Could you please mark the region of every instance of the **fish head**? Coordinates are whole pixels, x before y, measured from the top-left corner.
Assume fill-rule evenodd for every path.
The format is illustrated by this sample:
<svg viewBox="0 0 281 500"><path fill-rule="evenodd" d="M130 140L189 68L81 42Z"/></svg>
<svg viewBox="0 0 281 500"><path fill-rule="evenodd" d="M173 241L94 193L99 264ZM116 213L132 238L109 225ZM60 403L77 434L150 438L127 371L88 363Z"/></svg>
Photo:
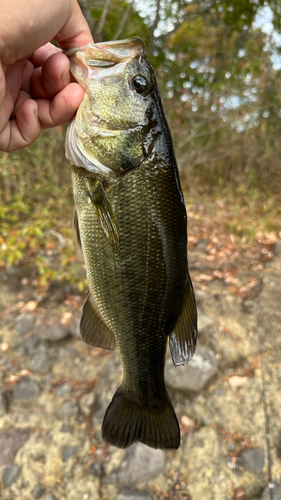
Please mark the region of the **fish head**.
<svg viewBox="0 0 281 500"><path fill-rule="evenodd" d="M66 156L74 164L85 168L94 173L103 180L117 179L127 171L138 166L148 153L153 136L152 131L157 124L156 101L160 99L155 74L145 55L145 45L139 37L126 40L93 44L77 49L69 49L66 53L70 60L70 70L74 77L84 90L85 94L76 116L69 126L66 141Z"/></svg>

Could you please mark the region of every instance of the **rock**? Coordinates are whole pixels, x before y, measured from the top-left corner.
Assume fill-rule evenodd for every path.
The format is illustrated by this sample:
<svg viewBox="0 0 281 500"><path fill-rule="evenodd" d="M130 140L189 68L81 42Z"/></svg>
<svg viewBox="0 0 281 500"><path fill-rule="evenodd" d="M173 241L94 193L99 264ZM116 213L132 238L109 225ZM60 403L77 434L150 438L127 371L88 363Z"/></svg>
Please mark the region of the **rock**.
<svg viewBox="0 0 281 500"><path fill-rule="evenodd" d="M70 384L66 383L61 386L58 387L56 391L56 398L59 399L69 395L72 391Z"/></svg>
<svg viewBox="0 0 281 500"><path fill-rule="evenodd" d="M65 346L59 349L59 357L61 361L77 358L78 354L75 348Z"/></svg>
<svg viewBox="0 0 281 500"><path fill-rule="evenodd" d="M281 240L274 242L273 251L274 255L279 256L277 255L281 255Z"/></svg>
<svg viewBox="0 0 281 500"><path fill-rule="evenodd" d="M151 497L148 491L147 492L143 491L142 492L137 490L127 490L129 491L120 492L117 498L117 500L151 500Z"/></svg>
<svg viewBox="0 0 281 500"><path fill-rule="evenodd" d="M7 407L4 395L0 393L0 417L6 414L7 408Z"/></svg>
<svg viewBox="0 0 281 500"><path fill-rule="evenodd" d="M80 408L83 414L87 417L88 417L91 415L95 401L95 395L94 393L90 393L82 396L79 403Z"/></svg>
<svg viewBox="0 0 281 500"><path fill-rule="evenodd" d="M4 469L3 474L3 482L5 487L10 487L18 478L21 470L19 466L17 465L9 465Z"/></svg>
<svg viewBox="0 0 281 500"><path fill-rule="evenodd" d="M30 337L26 339L25 339L23 344L24 348L24 354L28 356L31 356L38 353L39 352L45 352L47 349L46 344L43 343L38 339L34 337Z"/></svg>
<svg viewBox="0 0 281 500"><path fill-rule="evenodd" d="M21 272L19 268L15 266L7 266L6 269L6 274L8 279L7 279L9 286L12 290L16 290L18 292L20 287L21 281Z"/></svg>
<svg viewBox="0 0 281 500"><path fill-rule="evenodd" d="M0 435L0 466L7 464L13 460L17 452L24 444L28 440L30 433L29 428L22 428L24 429L19 428L11 427L4 432L4 433Z"/></svg>
<svg viewBox="0 0 281 500"><path fill-rule="evenodd" d="M207 250L207 248L209 244L209 240L205 238L201 238L197 243L197 247L196 245L197 250L204 252L208 251Z"/></svg>
<svg viewBox="0 0 281 500"><path fill-rule="evenodd" d="M63 448L62 453L63 462L65 462L71 457L77 454L79 447L77 446L67 446Z"/></svg>
<svg viewBox="0 0 281 500"><path fill-rule="evenodd" d="M260 448L253 448L243 451L240 455L240 462L242 466L250 471L257 473L261 472L263 470L265 462L264 458L264 450Z"/></svg>
<svg viewBox="0 0 281 500"><path fill-rule="evenodd" d="M205 329L213 325L213 320L199 311L198 312L198 331L201 332Z"/></svg>
<svg viewBox="0 0 281 500"><path fill-rule="evenodd" d="M80 317L79 319L75 319L75 320L70 326L70 331L73 336L77 338L81 339L80 330Z"/></svg>
<svg viewBox="0 0 281 500"><path fill-rule="evenodd" d="M51 326L41 324L41 325L37 326L35 330L34 331L34 336L40 339L41 340L53 343L54 342L58 342L66 339L70 334L69 328L67 326L59 324L55 324Z"/></svg>
<svg viewBox="0 0 281 500"><path fill-rule="evenodd" d="M50 493L48 493L44 498L44 500L58 500L56 496Z"/></svg>
<svg viewBox="0 0 281 500"><path fill-rule="evenodd" d="M118 469L113 471L105 480L105 482L117 484L121 487L129 488L135 485L139 480L146 480L153 477L162 472L165 466L165 455L163 451L158 449L156 450L149 447L141 443L131 445L129 449L126 450L125 458Z"/></svg>
<svg viewBox="0 0 281 500"><path fill-rule="evenodd" d="M68 400L64 402L59 412L59 418L63 419L64 418L73 417L75 418L78 414L79 409L77 405L74 401Z"/></svg>
<svg viewBox="0 0 281 500"><path fill-rule="evenodd" d="M73 434L73 430L71 426L70 427L67 423L63 423L62 428L61 426L60 432L64 433L68 433Z"/></svg>
<svg viewBox="0 0 281 500"><path fill-rule="evenodd" d="M92 462L89 469L89 473L93 474L95 476L100 477L104 476L105 472L103 463L101 462L95 461L93 462Z"/></svg>
<svg viewBox="0 0 281 500"><path fill-rule="evenodd" d="M186 365L176 367L175 368L171 358L167 360L165 371L165 377L167 385L171 388L176 390L191 391L199 391L217 374L217 360L213 352L207 346L198 346L194 356L190 362Z"/></svg>
<svg viewBox="0 0 281 500"><path fill-rule="evenodd" d="M17 317L17 333L19 336L23 335L34 327L36 319L35 316L34 316L30 314L22 314Z"/></svg>
<svg viewBox="0 0 281 500"><path fill-rule="evenodd" d="M278 484L270 485L275 487L271 488L270 488L273 494L273 496L274 500L281 500L281 485ZM264 490L260 498L260 500L270 500L271 496L270 498L269 486L267 486Z"/></svg>
<svg viewBox="0 0 281 500"><path fill-rule="evenodd" d="M15 384L13 391L13 398L16 400L23 400L28 399L34 397L38 394L40 390L38 384L33 380L28 377L24 377L19 383Z"/></svg>
<svg viewBox="0 0 281 500"><path fill-rule="evenodd" d="M31 493L34 499L36 500L42 497L45 491L45 486L43 484L39 483L33 489Z"/></svg>
<svg viewBox="0 0 281 500"><path fill-rule="evenodd" d="M30 370L34 372L45 373L50 371L52 364L51 360L50 359L45 352L41 352L37 354L36 354L34 358L30 361L29 366Z"/></svg>

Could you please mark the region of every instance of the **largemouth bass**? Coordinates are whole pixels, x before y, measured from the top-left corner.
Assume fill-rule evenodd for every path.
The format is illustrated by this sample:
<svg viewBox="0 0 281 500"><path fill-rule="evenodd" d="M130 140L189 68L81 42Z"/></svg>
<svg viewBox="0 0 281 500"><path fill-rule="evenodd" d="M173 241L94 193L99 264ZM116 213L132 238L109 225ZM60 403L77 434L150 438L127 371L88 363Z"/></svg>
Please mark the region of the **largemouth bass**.
<svg viewBox="0 0 281 500"><path fill-rule="evenodd" d="M75 118L69 126L66 141L66 155L72 164L72 180L76 211L74 221L76 240L83 250L89 287L89 297L84 307L80 327L81 335L86 343L108 349L120 348L124 377L105 414L102 426L102 436L105 441L122 449L138 441L155 448L174 449L180 446L180 434L178 422L164 382L164 372L167 338L175 366L188 362L195 350L197 331L197 318L195 301L187 263L187 218L172 141L154 71L146 58L144 44L138 37L128 40L93 44L66 52L71 62L71 71L86 93Z"/></svg>

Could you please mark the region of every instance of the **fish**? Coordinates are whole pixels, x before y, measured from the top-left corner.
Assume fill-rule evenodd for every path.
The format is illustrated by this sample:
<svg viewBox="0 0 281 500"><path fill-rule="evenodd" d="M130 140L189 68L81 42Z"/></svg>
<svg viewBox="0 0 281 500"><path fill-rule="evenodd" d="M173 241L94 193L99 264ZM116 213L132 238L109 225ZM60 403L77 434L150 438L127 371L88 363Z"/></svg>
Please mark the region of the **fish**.
<svg viewBox="0 0 281 500"><path fill-rule="evenodd" d="M136 442L141 442L153 448L176 449L180 446L180 431L178 421L164 382L165 359L168 340L173 361L176 366L187 363L195 352L197 333L197 317L195 297L188 269L187 252L187 215L171 136L158 86L155 72L146 57L144 44L139 37L124 40L96 43L67 51L72 75L85 91L84 99L68 128L66 138L66 156L72 165L72 180L75 210L73 223L76 241L84 256L89 292L83 311L80 326L81 337L86 343L106 349L119 349L123 367L123 379L105 413L102 425L102 437L105 442L120 448L126 448Z"/></svg>

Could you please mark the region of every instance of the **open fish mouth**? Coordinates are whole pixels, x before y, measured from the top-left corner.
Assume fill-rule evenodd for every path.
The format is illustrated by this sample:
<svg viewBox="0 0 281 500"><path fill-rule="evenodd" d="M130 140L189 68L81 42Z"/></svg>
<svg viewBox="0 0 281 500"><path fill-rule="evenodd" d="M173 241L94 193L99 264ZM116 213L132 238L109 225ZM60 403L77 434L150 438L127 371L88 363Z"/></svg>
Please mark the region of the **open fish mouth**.
<svg viewBox="0 0 281 500"><path fill-rule="evenodd" d="M123 71L122 70L123 65L133 58L139 56L145 56L145 46L142 40L138 37L134 37L129 39L114 41L89 44L87 46L76 48L71 48L64 51L65 55L70 58L70 70L74 77L83 88L86 88L86 80L93 77L98 78L100 77L100 71L102 68L102 78L107 76L105 70L109 69L108 76L118 75L116 74Z"/></svg>

